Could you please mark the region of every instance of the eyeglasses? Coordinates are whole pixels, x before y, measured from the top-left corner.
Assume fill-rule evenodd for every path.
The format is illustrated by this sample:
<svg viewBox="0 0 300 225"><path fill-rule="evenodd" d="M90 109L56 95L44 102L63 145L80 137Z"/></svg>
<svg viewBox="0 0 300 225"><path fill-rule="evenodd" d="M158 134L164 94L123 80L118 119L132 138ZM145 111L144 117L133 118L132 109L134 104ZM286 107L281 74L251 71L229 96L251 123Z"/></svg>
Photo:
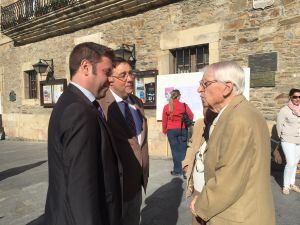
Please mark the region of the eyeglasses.
<svg viewBox="0 0 300 225"><path fill-rule="evenodd" d="M300 96L292 96L292 99L300 99Z"/></svg>
<svg viewBox="0 0 300 225"><path fill-rule="evenodd" d="M219 81L215 80L212 80L210 81L205 81L207 82L200 81L200 86L204 89L205 89L210 85Z"/></svg>
<svg viewBox="0 0 300 225"><path fill-rule="evenodd" d="M128 73L122 73L118 76L111 75L113 76L111 77L114 77L119 80L124 81L125 81L129 78L127 77L131 77L133 80L135 77L136 76L132 73L130 72Z"/></svg>

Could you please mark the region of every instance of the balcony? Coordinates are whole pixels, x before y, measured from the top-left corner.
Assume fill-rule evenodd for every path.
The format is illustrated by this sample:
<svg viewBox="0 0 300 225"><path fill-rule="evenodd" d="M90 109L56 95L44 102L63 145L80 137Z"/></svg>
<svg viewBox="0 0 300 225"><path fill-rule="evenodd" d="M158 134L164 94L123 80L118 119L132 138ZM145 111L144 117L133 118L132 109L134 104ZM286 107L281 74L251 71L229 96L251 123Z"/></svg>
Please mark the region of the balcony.
<svg viewBox="0 0 300 225"><path fill-rule="evenodd" d="M46 39L52 37L69 33L109 21L132 15L174 2L174 0L97 0L19 0L19 1L1 8L1 32L5 35L11 38L16 46L22 45Z"/></svg>

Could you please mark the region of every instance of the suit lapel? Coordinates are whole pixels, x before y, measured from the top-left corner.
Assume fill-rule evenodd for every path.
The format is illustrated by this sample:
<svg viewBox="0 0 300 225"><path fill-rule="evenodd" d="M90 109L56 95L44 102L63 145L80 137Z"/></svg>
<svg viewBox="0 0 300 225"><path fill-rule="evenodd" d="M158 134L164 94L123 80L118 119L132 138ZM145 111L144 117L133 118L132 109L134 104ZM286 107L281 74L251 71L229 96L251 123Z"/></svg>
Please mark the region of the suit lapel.
<svg viewBox="0 0 300 225"><path fill-rule="evenodd" d="M134 104L135 107L142 122L142 126L141 139L141 146L143 146L146 140L147 132L146 133L147 129L147 120L144 114L144 112L143 108L140 107L134 97L133 98L131 94L129 97ZM137 139L136 137L136 141L138 141Z"/></svg>
<svg viewBox="0 0 300 225"><path fill-rule="evenodd" d="M99 102L104 112L107 121L108 120L112 119L117 121L119 121L118 122L122 128L123 130L124 128L126 133L131 133L131 131L116 101L110 90L108 90L105 97L99 100Z"/></svg>

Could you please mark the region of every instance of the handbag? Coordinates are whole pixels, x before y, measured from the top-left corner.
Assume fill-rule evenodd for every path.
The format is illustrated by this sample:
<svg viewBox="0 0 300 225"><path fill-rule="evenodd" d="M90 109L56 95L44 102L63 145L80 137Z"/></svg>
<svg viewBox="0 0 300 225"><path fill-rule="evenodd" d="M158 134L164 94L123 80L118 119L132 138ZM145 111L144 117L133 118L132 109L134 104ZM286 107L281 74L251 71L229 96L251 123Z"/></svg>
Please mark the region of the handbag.
<svg viewBox="0 0 300 225"><path fill-rule="evenodd" d="M183 102L184 106L184 110L181 121L181 130L183 126L184 123L185 125L186 130L188 128L194 124L193 120L190 119L186 111L186 104L184 103Z"/></svg>

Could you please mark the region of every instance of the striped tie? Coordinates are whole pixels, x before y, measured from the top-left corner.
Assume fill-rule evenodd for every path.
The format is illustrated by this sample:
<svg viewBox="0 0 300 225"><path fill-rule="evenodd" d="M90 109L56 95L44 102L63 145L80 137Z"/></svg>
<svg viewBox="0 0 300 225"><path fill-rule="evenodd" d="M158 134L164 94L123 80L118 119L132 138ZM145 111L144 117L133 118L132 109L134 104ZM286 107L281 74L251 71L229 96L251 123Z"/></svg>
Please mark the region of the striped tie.
<svg viewBox="0 0 300 225"><path fill-rule="evenodd" d="M136 128L135 124L131 111L130 111L128 103L125 101L121 101L124 103L125 111L125 119L129 127L132 132L133 135L136 136Z"/></svg>
<svg viewBox="0 0 300 225"><path fill-rule="evenodd" d="M105 119L105 116L103 111L100 105L97 100L95 100L92 102L95 107L96 107L100 117L103 119Z"/></svg>

